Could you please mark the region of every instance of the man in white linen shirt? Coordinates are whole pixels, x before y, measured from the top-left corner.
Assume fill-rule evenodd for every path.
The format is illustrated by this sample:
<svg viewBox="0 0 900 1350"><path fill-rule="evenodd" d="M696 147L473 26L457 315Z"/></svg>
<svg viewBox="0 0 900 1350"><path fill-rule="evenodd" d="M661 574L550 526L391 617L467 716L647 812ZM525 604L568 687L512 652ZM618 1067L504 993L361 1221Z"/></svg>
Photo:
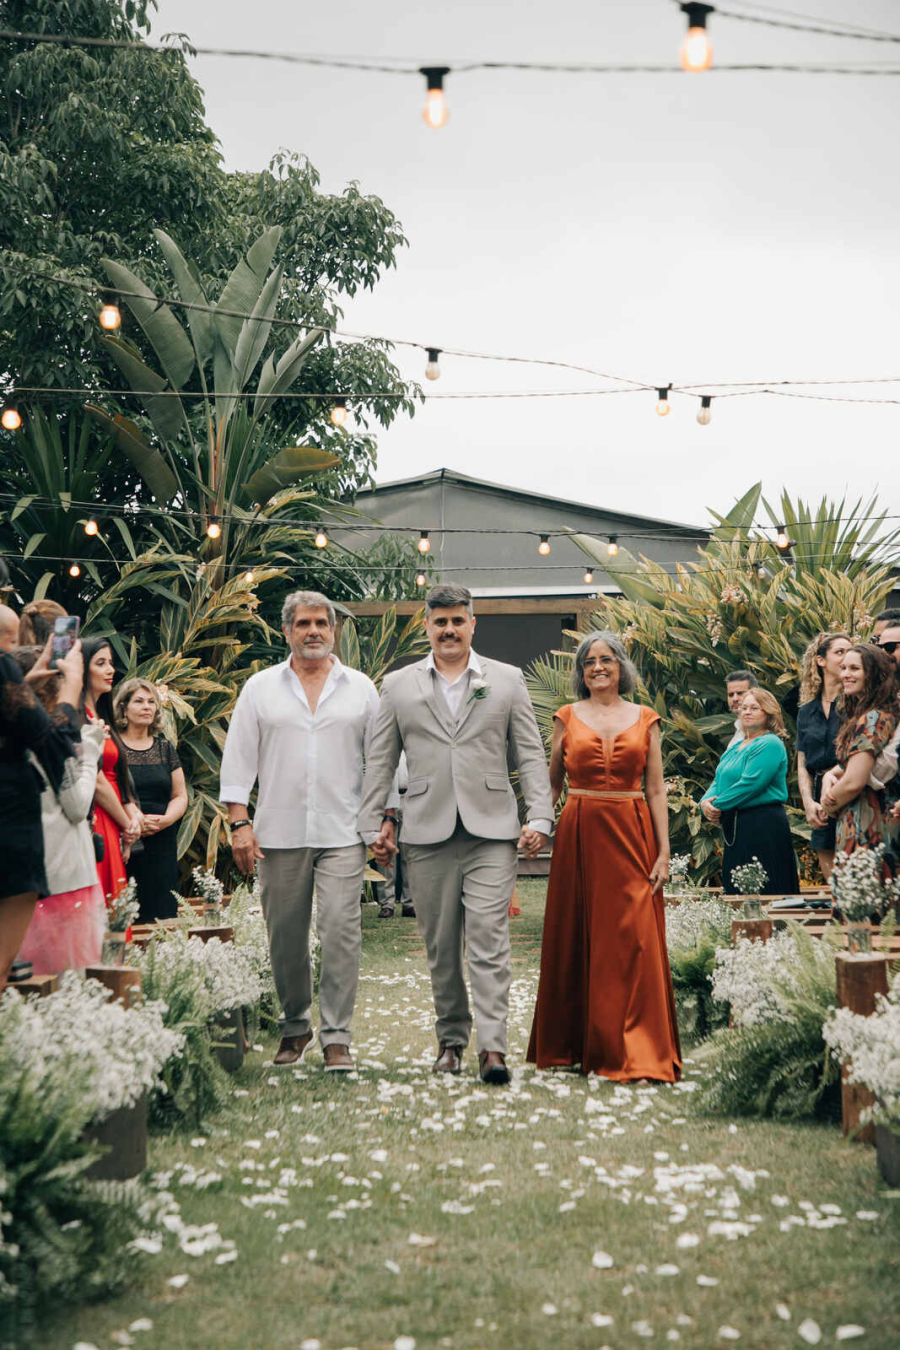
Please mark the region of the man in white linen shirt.
<svg viewBox="0 0 900 1350"><path fill-rule="evenodd" d="M312 986L309 941L313 887L317 898L317 927L322 955L319 993L322 1044L325 1071L351 1071L350 1027L358 983L361 942L359 901L367 851L357 829L365 757L378 708L378 693L368 676L342 665L334 655L335 611L325 596L316 592L298 591L287 596L282 611L283 631L291 652L287 661L251 676L238 698L228 731L221 767L221 799L228 807L234 859L243 874L250 876L257 861L274 979L283 1010L280 1047L274 1061L277 1066L299 1064L314 1039L310 1016ZM248 819L248 802L257 777L260 785L254 821Z"/></svg>

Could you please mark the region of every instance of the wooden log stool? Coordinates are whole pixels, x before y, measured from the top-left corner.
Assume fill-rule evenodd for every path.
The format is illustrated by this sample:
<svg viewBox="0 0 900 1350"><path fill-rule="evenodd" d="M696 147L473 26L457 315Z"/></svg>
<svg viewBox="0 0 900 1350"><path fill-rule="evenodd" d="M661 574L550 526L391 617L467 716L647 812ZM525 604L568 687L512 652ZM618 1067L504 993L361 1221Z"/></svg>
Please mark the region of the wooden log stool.
<svg viewBox="0 0 900 1350"><path fill-rule="evenodd" d="M876 1009L876 994L886 995L888 988L888 957L879 954L855 955L840 953L836 955L837 1005L864 1016L870 1016ZM857 1142L873 1145L875 1141L875 1128L871 1123L858 1129L862 1112L874 1104L874 1099L870 1091L863 1086L848 1082L848 1065L842 1067L842 1132Z"/></svg>
<svg viewBox="0 0 900 1350"><path fill-rule="evenodd" d="M98 966L87 967L85 973L87 978L96 980L112 992L113 1001L121 1001L127 1009L141 1000L141 973L137 968L126 966Z"/></svg>
<svg viewBox="0 0 900 1350"><path fill-rule="evenodd" d="M42 975L33 975L24 980L10 981L7 987L16 990L21 993L23 997L31 994L35 994L40 997L45 997L56 991L59 985L59 974L44 974Z"/></svg>

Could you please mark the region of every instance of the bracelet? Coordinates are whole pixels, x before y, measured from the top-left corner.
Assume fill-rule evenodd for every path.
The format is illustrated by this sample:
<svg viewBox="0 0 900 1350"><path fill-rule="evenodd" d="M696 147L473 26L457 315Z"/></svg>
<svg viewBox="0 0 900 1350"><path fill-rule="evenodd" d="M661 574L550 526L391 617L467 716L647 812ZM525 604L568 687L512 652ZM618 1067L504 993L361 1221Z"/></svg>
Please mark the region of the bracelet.
<svg viewBox="0 0 900 1350"><path fill-rule="evenodd" d="M390 821L396 828L396 817L391 814L385 813L382 818L382 826L385 822Z"/></svg>
<svg viewBox="0 0 900 1350"><path fill-rule="evenodd" d="M246 827L252 827L252 823L249 818L229 824L232 834L235 830Z"/></svg>

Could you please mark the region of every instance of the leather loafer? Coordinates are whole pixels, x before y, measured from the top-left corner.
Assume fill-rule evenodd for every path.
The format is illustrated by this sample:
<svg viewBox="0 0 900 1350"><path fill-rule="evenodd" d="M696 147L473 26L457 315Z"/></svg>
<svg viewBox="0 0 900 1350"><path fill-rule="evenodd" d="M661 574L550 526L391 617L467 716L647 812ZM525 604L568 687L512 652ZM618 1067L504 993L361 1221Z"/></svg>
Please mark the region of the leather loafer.
<svg viewBox="0 0 900 1350"><path fill-rule="evenodd" d="M273 1062L277 1066L281 1067L301 1064L306 1053L314 1040L314 1032L311 1030L303 1035L297 1036L283 1036Z"/></svg>
<svg viewBox="0 0 900 1350"><path fill-rule="evenodd" d="M348 1072L354 1070L356 1066L351 1056L347 1045L340 1043L331 1043L323 1047L324 1066L325 1072Z"/></svg>
<svg viewBox="0 0 900 1350"><path fill-rule="evenodd" d="M446 1073L457 1075L461 1072L463 1047L447 1043L441 1043L439 1055L432 1067L432 1073Z"/></svg>
<svg viewBox="0 0 900 1350"><path fill-rule="evenodd" d="M495 1051L481 1050L479 1054L479 1072L482 1083L493 1085L507 1085L511 1080L511 1075L505 1061L505 1056L501 1052Z"/></svg>

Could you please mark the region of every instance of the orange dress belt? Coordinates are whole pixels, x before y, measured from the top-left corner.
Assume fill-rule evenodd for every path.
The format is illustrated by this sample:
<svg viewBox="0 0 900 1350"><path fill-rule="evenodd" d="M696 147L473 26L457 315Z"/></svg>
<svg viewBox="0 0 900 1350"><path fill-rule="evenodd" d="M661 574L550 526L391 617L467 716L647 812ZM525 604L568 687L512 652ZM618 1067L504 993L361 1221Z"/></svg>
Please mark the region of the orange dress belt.
<svg viewBox="0 0 900 1350"><path fill-rule="evenodd" d="M604 791L570 788L568 794L570 796L584 797L596 799L617 801L626 800L644 800L644 794L642 790L628 791L624 790L620 791L610 790Z"/></svg>

